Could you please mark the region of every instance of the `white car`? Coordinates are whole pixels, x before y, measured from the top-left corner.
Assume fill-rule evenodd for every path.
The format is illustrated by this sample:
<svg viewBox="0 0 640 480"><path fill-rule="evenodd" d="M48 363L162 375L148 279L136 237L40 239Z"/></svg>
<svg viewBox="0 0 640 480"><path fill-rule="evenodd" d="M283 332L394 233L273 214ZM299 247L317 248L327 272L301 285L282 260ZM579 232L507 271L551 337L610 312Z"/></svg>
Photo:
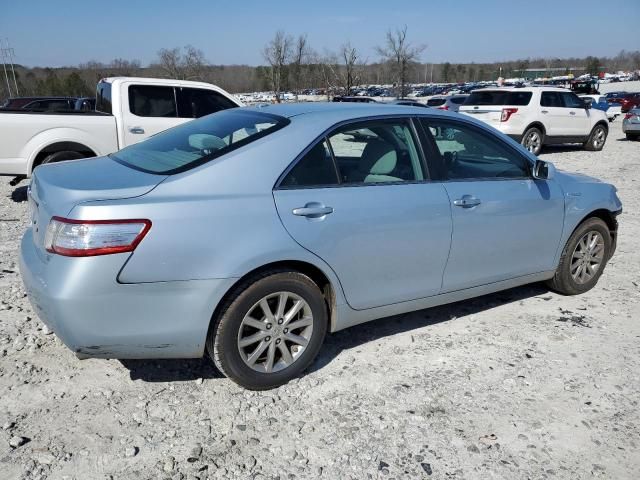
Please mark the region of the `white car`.
<svg viewBox="0 0 640 480"><path fill-rule="evenodd" d="M465 94L455 94L451 95L439 95L433 96L427 100L426 105L430 107L454 112L458 112L460 107L465 101L469 95Z"/></svg>
<svg viewBox="0 0 640 480"><path fill-rule="evenodd" d="M459 112L471 116L492 126L519 142L535 155L539 154L544 145L572 143L581 143L586 150L599 151L604 147L608 133L608 120L605 112L591 108L590 103L584 101L568 89L541 87L505 87L475 90L460 108Z"/></svg>
<svg viewBox="0 0 640 480"><path fill-rule="evenodd" d="M97 86L96 111L84 111L60 113L0 110L0 129L2 133L0 145L0 174L27 178L37 165L65 160L106 155L147 138L152 135L195 118L224 109L242 106L241 102L219 87L207 83L164 79L125 77L114 77L101 80Z"/></svg>
<svg viewBox="0 0 640 480"><path fill-rule="evenodd" d="M601 110L605 112L609 121L609 122L613 122L621 113L621 105L617 103L609 103L605 95L591 94L589 95L580 95L580 98L584 99L588 99L591 103L591 108Z"/></svg>

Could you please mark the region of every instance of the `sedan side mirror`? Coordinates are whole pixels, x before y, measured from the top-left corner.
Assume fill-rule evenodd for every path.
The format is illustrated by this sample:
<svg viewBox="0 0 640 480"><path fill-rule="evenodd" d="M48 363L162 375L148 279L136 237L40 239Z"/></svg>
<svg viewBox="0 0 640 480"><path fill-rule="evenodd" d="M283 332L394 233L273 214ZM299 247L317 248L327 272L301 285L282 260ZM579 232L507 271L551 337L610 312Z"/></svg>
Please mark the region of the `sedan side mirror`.
<svg viewBox="0 0 640 480"><path fill-rule="evenodd" d="M592 105L592 99L586 99L582 101L584 102L584 108L588 110L589 109L591 109Z"/></svg>
<svg viewBox="0 0 640 480"><path fill-rule="evenodd" d="M555 167L552 163L543 161L538 159L534 165L533 174L533 178L539 180L548 180L552 179L555 174Z"/></svg>

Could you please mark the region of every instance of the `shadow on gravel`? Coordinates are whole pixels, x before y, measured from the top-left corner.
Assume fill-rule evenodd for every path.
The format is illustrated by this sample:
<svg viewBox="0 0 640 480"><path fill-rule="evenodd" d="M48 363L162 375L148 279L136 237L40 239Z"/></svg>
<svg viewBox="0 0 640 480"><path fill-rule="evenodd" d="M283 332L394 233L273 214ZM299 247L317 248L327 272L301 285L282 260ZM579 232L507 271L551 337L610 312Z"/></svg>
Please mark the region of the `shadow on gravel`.
<svg viewBox="0 0 640 480"><path fill-rule="evenodd" d="M551 145L543 147L543 149L541 153L542 155L549 154L568 152L580 151L584 151L584 147L580 144L570 144L566 145Z"/></svg>
<svg viewBox="0 0 640 480"><path fill-rule="evenodd" d="M142 380L146 382L163 382L186 381L193 381L201 378L206 379L224 378L222 374L218 371L207 356L200 359L177 359L155 360L120 360L121 364L130 371L130 376L131 380Z"/></svg>
<svg viewBox="0 0 640 480"><path fill-rule="evenodd" d="M318 356L308 371L317 371L327 365L342 352L386 337L461 317L542 294L549 293L541 284L532 284L456 303L391 317L383 318L328 335ZM129 370L131 379L149 382L171 382L223 378L208 357L200 359L134 360L120 360L123 366Z"/></svg>
<svg viewBox="0 0 640 480"><path fill-rule="evenodd" d="M16 187L11 194L11 198L13 201L18 203L23 202L27 200L27 197L28 185L24 185L26 186Z"/></svg>
<svg viewBox="0 0 640 480"><path fill-rule="evenodd" d="M327 336L323 346L316 360L308 371L316 371L327 365L339 354L344 350L356 348L364 344L390 336L451 320L456 318L474 314L492 308L544 294L550 291L541 284L531 284L459 302L392 317L383 318L346 329Z"/></svg>

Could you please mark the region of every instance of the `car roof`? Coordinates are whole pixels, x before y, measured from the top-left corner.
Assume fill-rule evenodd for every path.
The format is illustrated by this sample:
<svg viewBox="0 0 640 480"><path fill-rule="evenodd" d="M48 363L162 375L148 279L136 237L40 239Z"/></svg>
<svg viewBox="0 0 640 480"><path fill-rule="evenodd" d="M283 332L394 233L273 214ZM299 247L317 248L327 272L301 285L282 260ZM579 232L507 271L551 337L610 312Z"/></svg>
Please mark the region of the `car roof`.
<svg viewBox="0 0 640 480"><path fill-rule="evenodd" d="M418 106L413 106L379 103L368 104L364 103L318 102L310 102L308 103L286 104L275 104L259 107L242 107L245 111L250 110L277 115L290 119L292 126L317 133L325 130L343 122L365 120L378 117L389 117L428 116L432 115L451 116L461 119L457 113ZM464 117L464 121L476 122L476 120Z"/></svg>

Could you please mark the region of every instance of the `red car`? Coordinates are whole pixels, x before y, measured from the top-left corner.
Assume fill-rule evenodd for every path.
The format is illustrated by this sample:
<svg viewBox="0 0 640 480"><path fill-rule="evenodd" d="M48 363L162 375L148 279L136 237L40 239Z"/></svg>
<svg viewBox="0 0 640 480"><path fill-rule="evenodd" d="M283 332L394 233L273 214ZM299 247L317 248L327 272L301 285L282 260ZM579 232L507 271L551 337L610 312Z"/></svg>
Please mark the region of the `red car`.
<svg viewBox="0 0 640 480"><path fill-rule="evenodd" d="M634 108L640 107L640 91L635 93L630 93L622 98L620 102L621 108L621 113L625 113L629 111Z"/></svg>

